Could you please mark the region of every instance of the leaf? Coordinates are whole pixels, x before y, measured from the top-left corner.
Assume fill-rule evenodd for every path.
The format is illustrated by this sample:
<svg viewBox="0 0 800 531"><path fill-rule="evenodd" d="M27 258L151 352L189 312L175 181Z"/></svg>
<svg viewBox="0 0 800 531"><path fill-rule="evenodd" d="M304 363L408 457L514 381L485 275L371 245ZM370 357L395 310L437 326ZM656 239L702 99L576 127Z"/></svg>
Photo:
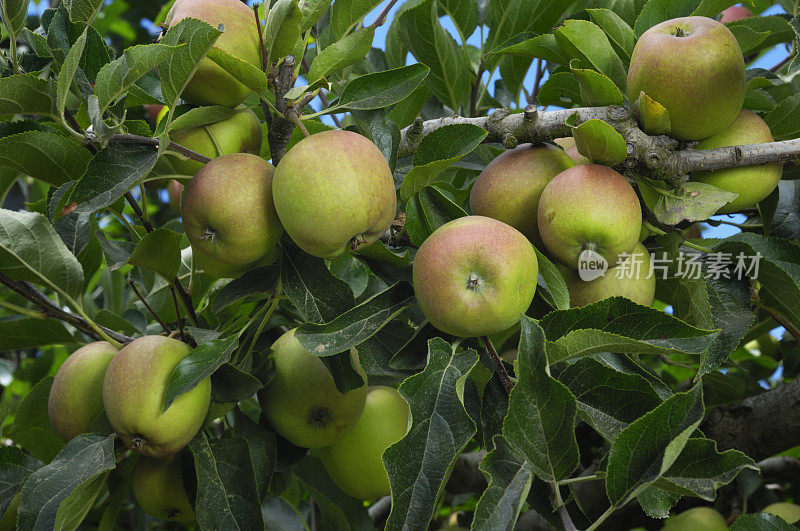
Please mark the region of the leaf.
<svg viewBox="0 0 800 531"><path fill-rule="evenodd" d="M658 0L649 0L642 9L634 25L635 34L637 39L648 29L662 22L675 18L689 16L697 7L700 3L700 0L674 0L670 1Z"/></svg>
<svg viewBox="0 0 800 531"><path fill-rule="evenodd" d="M340 38L348 32L356 23L362 19L381 3L381 0L337 0L333 5L331 9L330 26L336 38Z"/></svg>
<svg viewBox="0 0 800 531"><path fill-rule="evenodd" d="M422 64L416 63L400 68L383 71L358 77L349 82L344 88L340 97L334 105L333 109L362 110L378 109L390 106L401 101L410 95L426 78L430 69Z"/></svg>
<svg viewBox="0 0 800 531"><path fill-rule="evenodd" d="M217 313L229 305L242 299L250 295L265 295L273 289L280 275L280 269L277 263L269 266L260 268L250 271L226 284L216 295L211 305L211 310L215 313Z"/></svg>
<svg viewBox="0 0 800 531"><path fill-rule="evenodd" d="M661 195L658 202L652 209L658 220L664 223L674 225L684 221L700 221L705 220L715 214L718 209L735 199L739 195L703 182L687 182L682 185L680 189L675 189L668 195Z"/></svg>
<svg viewBox="0 0 800 531"><path fill-rule="evenodd" d="M552 74L545 80L540 89L537 98L541 105L554 105L567 108L580 104L582 98L577 79L572 72L560 71Z"/></svg>
<svg viewBox="0 0 800 531"><path fill-rule="evenodd" d="M103 231L97 231L96 234L100 243L103 253L105 257L107 266L110 271L115 271L120 269L126 265L135 248L135 244L131 242L119 240L108 240Z"/></svg>
<svg viewBox="0 0 800 531"><path fill-rule="evenodd" d="M477 27L480 20L480 11L477 2L466 2L459 0L439 0L438 2L441 7L449 16L457 28L460 36L465 40L474 32Z"/></svg>
<svg viewBox="0 0 800 531"><path fill-rule="evenodd" d="M746 28L750 31L758 34L765 33L768 35L753 49L749 49L747 53L752 53L773 47L779 44L792 42L796 37L790 23L789 19L784 16L777 15L775 16L760 16L748 17L725 24L737 37L740 33L740 30Z"/></svg>
<svg viewBox="0 0 800 531"><path fill-rule="evenodd" d="M91 434L80 435L69 442L50 463L32 473L23 485L17 523L19 529L54 529L60 505L77 489L81 489L96 477L115 467L114 450L115 434L107 437Z"/></svg>
<svg viewBox="0 0 800 531"><path fill-rule="evenodd" d="M569 60L559 47L554 35L551 33L540 35L534 33L526 32L515 35L494 49L487 53L487 57L493 55L512 55L524 57L537 58L556 64L567 65Z"/></svg>
<svg viewBox="0 0 800 531"><path fill-rule="evenodd" d="M276 437L275 432L270 430L259 424L243 413L237 408L234 412L234 425L231 431L233 437L245 440L249 448L249 454L254 473L256 487L259 494L259 501L266 497L268 488L276 466L277 456Z"/></svg>
<svg viewBox="0 0 800 531"><path fill-rule="evenodd" d="M75 342L75 338L69 333L61 322L51 319L26 318L15 321L0 321L0 351L7 351L27 349L49 345L69 343Z"/></svg>
<svg viewBox="0 0 800 531"><path fill-rule="evenodd" d="M776 515L764 513L757 513L755 514L743 514L738 516L730 528L731 531L793 531L797 528L789 524L782 518Z"/></svg>
<svg viewBox="0 0 800 531"><path fill-rule="evenodd" d="M485 49L492 50L497 47L499 43L507 41L513 36L525 31L530 31L539 34L551 33L552 29L561 18L573 2L569 0L509 0L501 2L489 2L486 11L486 23L490 30ZM497 63L490 62L489 67Z"/></svg>
<svg viewBox="0 0 800 531"><path fill-rule="evenodd" d="M70 18L73 22L87 22L92 20L104 3L103 0L63 0L62 2L69 12Z"/></svg>
<svg viewBox="0 0 800 531"><path fill-rule="evenodd" d="M59 114L56 108L56 93L54 84L48 80L39 78L31 74L17 74L0 79L0 116L4 115L25 114L49 116L57 120Z"/></svg>
<svg viewBox="0 0 800 531"><path fill-rule="evenodd" d="M66 104L66 100L78 69L80 60L82 56L86 45L88 31L88 27L76 41L67 54L57 78L56 101L56 106L62 122L64 122L64 111Z"/></svg>
<svg viewBox="0 0 800 531"><path fill-rule="evenodd" d="M193 440L188 444L194 459L197 481L197 491L195 510L199 526L203 529L262 529L263 523L260 504L258 498L248 443L242 438L227 438L219 440L210 440L204 435Z"/></svg>
<svg viewBox="0 0 800 531"><path fill-rule="evenodd" d="M711 307L713 318L713 328L720 329L720 333L711 345L706 353L702 355L698 372L694 379L696 380L720 367L737 347L755 319L755 315L751 309L749 287L746 282L739 282L722 278L718 279L711 278L706 281L707 292Z"/></svg>
<svg viewBox="0 0 800 531"><path fill-rule="evenodd" d="M84 173L89 163L91 156L88 151L72 140L64 136L40 131L29 131L0 138L0 165L42 181L54 186L59 186L77 178Z"/></svg>
<svg viewBox="0 0 800 531"><path fill-rule="evenodd" d="M399 129L389 117L386 109L378 109L380 110L362 111L355 110L351 112L354 119L363 133L371 139L375 145L379 148L386 159L393 172L397 164L398 150L401 139L401 134Z"/></svg>
<svg viewBox="0 0 800 531"><path fill-rule="evenodd" d="M449 197L444 194L440 189L434 186L426 186L419 191L416 197L411 197L406 206L406 223L404 227L408 233L413 245L419 246L439 227L457 218L467 216L466 212Z"/></svg>
<svg viewBox="0 0 800 531"><path fill-rule="evenodd" d="M299 28L300 33L304 33L318 22L326 13L331 6L332 0L301 0L300 5L300 9L303 16Z"/></svg>
<svg viewBox="0 0 800 531"><path fill-rule="evenodd" d="M271 61L276 62L280 59L292 53L296 42L300 36L300 25L303 18L303 14L297 0L278 0L269 10L264 31L264 45L270 55Z"/></svg>
<svg viewBox="0 0 800 531"><path fill-rule="evenodd" d="M269 81L267 75L259 68L233 55L218 47L213 47L208 53L207 57L247 87L260 96L267 93Z"/></svg>
<svg viewBox="0 0 800 531"><path fill-rule="evenodd" d="M181 260L181 252L180 243L183 235L168 229L160 228L147 234L138 242L129 259L129 263L149 269L162 276L165 280L170 281L177 275Z"/></svg>
<svg viewBox="0 0 800 531"><path fill-rule="evenodd" d="M554 34L560 47L570 59L578 59L584 68L593 68L611 79L620 89L624 90L627 82L627 74L624 64L612 47L606 35L600 27L588 21L580 20L566 20L564 24L555 30Z"/></svg>
<svg viewBox="0 0 800 531"><path fill-rule="evenodd" d="M617 87L609 78L602 74L593 70L577 68L573 65L570 69L577 79L581 95L581 99L584 105L593 106L622 105L624 98L622 92Z"/></svg>
<svg viewBox="0 0 800 531"><path fill-rule="evenodd" d="M48 403L50 390L54 377L46 376L36 383L17 408L12 426L10 427L6 436L27 450L35 457L44 462L49 462L64 447L64 441L54 430L49 420Z"/></svg>
<svg viewBox="0 0 800 531"><path fill-rule="evenodd" d="M83 290L84 277L82 268L76 257L70 252L47 219L42 214L27 212L15 212L0 208L0 270L13 279L30 281L47 287L70 298L72 303L79 299Z"/></svg>
<svg viewBox="0 0 800 531"><path fill-rule="evenodd" d="M609 451L606 479L606 493L614 506L621 506L663 475L678 458L689 438L699 425L702 420L704 412L702 387L698 385L685 393L678 393L667 399L655 409L635 421L622 431L613 442Z"/></svg>
<svg viewBox="0 0 800 531"><path fill-rule="evenodd" d="M627 157L627 144L621 134L614 129L610 124L598 119L590 119L576 127L572 127L574 139L579 153L589 158L592 162L610 166L614 166L625 161Z"/></svg>
<svg viewBox="0 0 800 531"><path fill-rule="evenodd" d="M455 460L476 432L475 424L464 408L463 397L464 382L479 359L477 354L473 349L459 350L440 338L434 338L428 342L428 362L425 370L406 379L398 389L411 408L412 424L407 435L384 452L383 458L390 480L392 495L392 509L386 525L387 529L426 529L437 505L436 501L442 492Z"/></svg>
<svg viewBox="0 0 800 531"><path fill-rule="evenodd" d="M629 64L636 40L633 29L616 13L610 9L600 8L586 10L589 14L593 22L597 24L606 34L615 50L619 53L625 64Z"/></svg>
<svg viewBox="0 0 800 531"><path fill-rule="evenodd" d="M0 446L0 515L5 513L12 499L20 490L20 488L29 475L34 472L42 466L41 462L23 452L19 447L13 446Z"/></svg>
<svg viewBox="0 0 800 531"><path fill-rule="evenodd" d="M351 65L364 58L370 50L374 35L374 28L368 27L346 36L321 51L312 61L308 74L308 80L312 83L334 72Z"/></svg>
<svg viewBox="0 0 800 531"><path fill-rule="evenodd" d="M106 485L108 472L98 475L88 480L72 491L68 497L59 505L54 524L54 529L72 531L78 528L94 504L100 494Z"/></svg>
<svg viewBox="0 0 800 531"><path fill-rule="evenodd" d="M800 92L783 100L770 112L763 118L770 128L772 134L776 140L791 139L800 136L800 118L797 117L800 112Z"/></svg>
<svg viewBox="0 0 800 531"><path fill-rule="evenodd" d="M641 91L639 96L633 105L633 109L643 131L651 135L668 135L671 131L671 122L668 110L658 102L650 98L645 92Z"/></svg>
<svg viewBox="0 0 800 531"><path fill-rule="evenodd" d="M360 344L372 336L399 313L414 303L414 292L410 284L402 281L397 283L337 317L326 324L305 323L297 329L295 336L307 351L317 356L324 357L343 352Z"/></svg>
<svg viewBox="0 0 800 531"><path fill-rule="evenodd" d="M27 18L29 0L0 0L0 15L6 28L12 39L15 39L25 25Z"/></svg>
<svg viewBox="0 0 800 531"><path fill-rule="evenodd" d="M570 306L569 292L563 276L557 267L545 256L538 249L534 248L536 250L539 272L539 276L537 293L543 297L547 303L551 305L554 309L568 310Z"/></svg>
<svg viewBox="0 0 800 531"><path fill-rule="evenodd" d="M223 364L229 361L231 354L238 346L238 336L234 336L210 341L201 344L181 360L171 374L165 395L164 412L178 396L189 391L202 381L210 376Z"/></svg>
<svg viewBox="0 0 800 531"><path fill-rule="evenodd" d="M479 469L487 478L488 486L481 496L476 507L471 529L476 530L486 529L491 530L501 529L512 530L522 507L527 497L532 482L533 472L527 461L518 454L514 450L502 436L495 436L494 441L494 449L490 451L480 463Z"/></svg>
<svg viewBox="0 0 800 531"><path fill-rule="evenodd" d="M489 135L485 129L469 124L451 124L437 129L424 137L414 154L413 161L414 166L405 177L400 188L400 196L402 201L406 201L431 182L433 178L450 166L471 152Z"/></svg>
<svg viewBox="0 0 800 531"><path fill-rule="evenodd" d="M574 432L577 409L576 400L568 388L549 375L544 331L535 321L523 316L521 323L522 329L517 358L517 381L510 395L508 412L503 425L503 434L513 448L523 456L530 465L535 475L546 481L557 481L569 475L577 466L579 454Z"/></svg>

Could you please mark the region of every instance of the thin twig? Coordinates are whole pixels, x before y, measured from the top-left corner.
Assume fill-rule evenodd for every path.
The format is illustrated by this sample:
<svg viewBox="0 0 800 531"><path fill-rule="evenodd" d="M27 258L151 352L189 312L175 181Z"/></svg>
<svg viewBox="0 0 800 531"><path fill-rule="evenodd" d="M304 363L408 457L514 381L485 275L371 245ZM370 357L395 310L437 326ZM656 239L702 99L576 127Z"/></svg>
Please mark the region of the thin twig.
<svg viewBox="0 0 800 531"><path fill-rule="evenodd" d="M330 103L324 91L320 90L319 95L320 101L322 104L322 110L328 109L330 107ZM310 70L310 66L307 60L304 55L301 64L303 69L307 75ZM341 128L342 124L340 120L335 113L329 115L332 119L337 127Z"/></svg>
<svg viewBox="0 0 800 531"><path fill-rule="evenodd" d="M537 59L536 68L536 73L532 92L528 101L529 104L535 104L539 92L543 74L544 72L544 65L541 59Z"/></svg>
<svg viewBox="0 0 800 531"><path fill-rule="evenodd" d="M800 343L800 329L790 321L778 310L763 304L757 291L751 287L750 289L751 295L751 303L767 312L772 318L782 326Z"/></svg>
<svg viewBox="0 0 800 531"><path fill-rule="evenodd" d="M369 27L375 28L379 27L384 24L389 13L394 6L398 0L391 0L384 8L375 20Z"/></svg>
<svg viewBox="0 0 800 531"><path fill-rule="evenodd" d="M795 54L795 52L790 52L792 53L789 53L787 57L786 57L778 63L770 68L769 70L772 72L776 72L778 71L787 64L794 58Z"/></svg>
<svg viewBox="0 0 800 531"><path fill-rule="evenodd" d="M138 289L133 279L129 277L127 281L137 297L142 302L145 307L155 319L159 324L168 336L171 332L171 331L164 321L160 317L153 309L142 295Z"/></svg>
<svg viewBox="0 0 800 531"><path fill-rule="evenodd" d="M183 319L181 314L177 296L175 288L172 284L169 288L174 305L179 332L181 339L182 340L186 341L187 338L184 329L183 323Z"/></svg>
<svg viewBox="0 0 800 531"><path fill-rule="evenodd" d="M300 129L304 136L305 137L309 137L310 133L304 125L297 112L294 108L288 108L285 114L287 119Z"/></svg>
<svg viewBox="0 0 800 531"><path fill-rule="evenodd" d="M481 340L488 351L496 372L498 375L507 393L510 394L513 388L513 384L508 374L491 341L488 336L482 336Z"/></svg>

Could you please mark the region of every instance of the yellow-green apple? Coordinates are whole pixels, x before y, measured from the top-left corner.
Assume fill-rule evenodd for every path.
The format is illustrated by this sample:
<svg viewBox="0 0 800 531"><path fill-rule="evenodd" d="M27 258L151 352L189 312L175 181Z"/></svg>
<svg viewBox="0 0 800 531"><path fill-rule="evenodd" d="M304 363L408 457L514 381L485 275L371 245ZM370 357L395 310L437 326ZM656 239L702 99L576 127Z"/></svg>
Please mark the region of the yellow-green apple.
<svg viewBox="0 0 800 531"><path fill-rule="evenodd" d="M276 169L273 187L275 206L286 232L297 245L309 254L322 258L335 259L345 253L373 243L388 230L396 214L397 201L392 173L381 151L368 139L351 131L333 130L318 133L304 139L297 144L283 157Z"/></svg>
<svg viewBox="0 0 800 531"><path fill-rule="evenodd" d="M187 18L199 19L217 28L220 24L224 24L224 31L216 41L215 46L233 56L260 69L262 60L259 35L253 11L244 3L238 0L177 0L165 18L166 26L172 26ZM210 59L204 58L182 94L184 100L197 105L220 105L234 107L242 103L250 93L250 89L240 82Z"/></svg>
<svg viewBox="0 0 800 531"><path fill-rule="evenodd" d="M778 516L790 524L793 524L800 521L800 506L794 503L782 502L778 502L770 505L763 509L762 512Z"/></svg>
<svg viewBox="0 0 800 531"><path fill-rule="evenodd" d="M721 23L725 23L751 17L754 15L750 10L745 7L741 6L731 6L723 11L720 20Z"/></svg>
<svg viewBox="0 0 800 531"><path fill-rule="evenodd" d="M181 208L184 227L198 265L207 273L218 278L235 277L256 267L274 262L277 251L277 243L282 233L282 228L275 209L272 192L274 170L273 166L256 155L248 154L230 154L213 159L184 186Z"/></svg>
<svg viewBox="0 0 800 531"><path fill-rule="evenodd" d="M436 229L420 246L413 264L413 284L418 302L423 312L432 325L445 333L462 337L474 337L494 334L505 330L516 324L529 307L535 294L538 277L538 260L532 244L516 229L498 220L481 216L467 216L449 222Z"/></svg>
<svg viewBox="0 0 800 531"><path fill-rule="evenodd" d="M733 213L754 206L768 196L777 187L782 175L782 163L777 162L759 165L725 169L708 172L696 172L692 174L692 179L710 184L731 192L739 194L735 199L718 210L719 214ZM758 115L748 110L742 110L733 123L720 132L700 142L694 149L705 150L731 146L773 142L773 138L769 127Z"/></svg>
<svg viewBox="0 0 800 531"><path fill-rule="evenodd" d="M732 123L741 109L745 94L745 65L741 50L734 36L726 26L710 18L696 16L672 19L651 27L638 40L633 50L628 76L627 89L629 101L635 102L642 92L665 107L669 114L671 129L670 135L681 140L699 140L714 135Z"/></svg>
<svg viewBox="0 0 800 531"><path fill-rule="evenodd" d="M537 214L538 202L544 188L558 173L575 165L573 161L565 151L549 144L523 144L498 156L487 165L474 184L470 196L470 206L473 214L497 219L519 230L537 247L542 245L538 229Z"/></svg>
<svg viewBox="0 0 800 531"><path fill-rule="evenodd" d="M149 515L160 519L187 523L195 520L195 514L184 488L182 477L182 470L180 453L160 459L141 456L136 465L133 478L133 493L140 507Z"/></svg>
<svg viewBox="0 0 800 531"><path fill-rule="evenodd" d="M653 302L655 294L656 280L655 275L651 273L651 257L648 251L641 243L637 243L633 251L618 265L607 270L604 275L589 281L584 281L576 271L559 264L559 268L564 276L570 296L571 307L577 307L582 306L608 298L618 296L625 297L641 305L650 306Z"/></svg>
<svg viewBox="0 0 800 531"><path fill-rule="evenodd" d="M554 142L564 150L576 164L588 164L592 162L589 159L579 153L574 137L555 138Z"/></svg>
<svg viewBox="0 0 800 531"><path fill-rule="evenodd" d="M274 377L258 396L263 412L276 431L295 445L310 448L319 448L332 445L340 440L355 426L363 411L367 392L366 376L358 361L358 355L355 349L350 350L351 363L356 371L365 381L364 385L343 394L338 390L330 373L321 359L305 350L296 337L294 328L283 334L272 346L272 355L275 365Z"/></svg>
<svg viewBox="0 0 800 531"><path fill-rule="evenodd" d="M151 457L164 457L175 453L187 445L202 426L210 404L211 383L209 378L204 379L189 391L178 396L164 412L166 393L172 372L181 360L192 351L184 342L162 336L143 336L126 345L112 360L106 373L103 388L103 400L107 416L112 426L125 445L143 455Z"/></svg>
<svg viewBox="0 0 800 531"><path fill-rule="evenodd" d="M566 170L558 175L547 185L540 199L538 211L539 232L546 247L554 257L566 266L577 269L581 255L584 251L594 251L612 265L617 263L619 254L631 252L638 241L641 232L642 212L637 194L624 177L608 167L594 164L583 164Z"/></svg>
<svg viewBox="0 0 800 531"><path fill-rule="evenodd" d="M117 353L117 349L107 342L101 341L85 345L71 354L58 370L50 391L48 403L48 411L51 424L58 434L66 440L70 440L80 434L89 432L91 425L96 418L103 414L103 383L106 371L113 358Z"/></svg>
<svg viewBox="0 0 800 531"><path fill-rule="evenodd" d="M670 518L662 529L662 531L726 531L728 527L727 523L723 516L717 511L709 507L695 507Z"/></svg>
<svg viewBox="0 0 800 531"><path fill-rule="evenodd" d="M240 153L260 154L263 132L261 124L257 116L250 109L237 109L231 117L221 121L200 126L174 130L170 132L170 139L178 144L207 157L213 159L222 155ZM166 155L173 167L177 174L194 176L205 164L176 153L171 152Z"/></svg>
<svg viewBox="0 0 800 531"><path fill-rule="evenodd" d="M409 427L409 406L397 391L390 387L371 387L367 395L364 410L356 426L337 443L320 450L320 457L329 475L340 489L351 497L364 500L371 500L391 494L389 478L382 459L383 452L406 435Z"/></svg>
<svg viewBox="0 0 800 531"><path fill-rule="evenodd" d="M175 179L171 179L167 185L167 189L169 200L170 205L176 212L180 214L181 210L181 200L184 184L179 181Z"/></svg>

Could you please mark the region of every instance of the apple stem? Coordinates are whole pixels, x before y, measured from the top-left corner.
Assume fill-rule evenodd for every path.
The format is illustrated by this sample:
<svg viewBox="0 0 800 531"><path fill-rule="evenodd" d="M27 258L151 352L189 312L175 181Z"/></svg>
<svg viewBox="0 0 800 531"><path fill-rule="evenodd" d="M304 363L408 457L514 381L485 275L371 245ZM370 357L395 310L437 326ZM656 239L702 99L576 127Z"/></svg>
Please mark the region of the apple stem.
<svg viewBox="0 0 800 531"><path fill-rule="evenodd" d="M513 384L494 346L488 336L482 336L481 339L489 354L495 369L496 373L500 379L507 393L509 396L513 388Z"/></svg>

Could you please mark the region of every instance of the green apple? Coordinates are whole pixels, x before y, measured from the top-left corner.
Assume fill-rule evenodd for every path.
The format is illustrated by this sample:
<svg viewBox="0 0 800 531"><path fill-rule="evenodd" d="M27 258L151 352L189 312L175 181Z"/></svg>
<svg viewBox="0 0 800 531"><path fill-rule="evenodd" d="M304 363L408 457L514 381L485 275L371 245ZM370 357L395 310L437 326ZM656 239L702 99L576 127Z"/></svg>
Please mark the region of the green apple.
<svg viewBox="0 0 800 531"><path fill-rule="evenodd" d="M800 506L794 503L780 502L778 503L773 503L762 510L761 512L775 515L780 517L788 523L793 524L800 521Z"/></svg>
<svg viewBox="0 0 800 531"><path fill-rule="evenodd" d="M589 159L579 153L574 137L555 138L554 142L564 150L566 154L570 156L576 164L588 164L592 162Z"/></svg>
<svg viewBox="0 0 800 531"><path fill-rule="evenodd" d="M718 209L719 214L733 213L754 206L771 194L778 184L782 175L782 163L776 162L759 165L725 169L708 172L696 172L692 174L692 179L710 184L740 195L731 202ZM700 142L694 149L705 150L731 146L774 142L769 126L759 116L748 110L742 110L733 123L718 133Z"/></svg>
<svg viewBox="0 0 800 531"><path fill-rule="evenodd" d="M538 202L544 188L558 173L575 165L572 159L563 149L547 144L523 144L498 156L488 164L475 183L470 194L470 206L473 214L497 219L519 230L537 247L541 246L538 228L537 215Z"/></svg>
<svg viewBox="0 0 800 531"><path fill-rule="evenodd" d="M568 169L556 176L547 186L541 196L538 209L539 231L546 247L554 257L566 266L577 269L582 251L589 250L599 253L609 264L617 264L619 254L631 252L639 239L642 223L642 212L637 193L623 176L608 167L592 164L584 164Z"/></svg>
<svg viewBox="0 0 800 531"><path fill-rule="evenodd" d="M21 497L20 492L17 492L12 498L10 503L0 519L0 531L14 531L17 527L16 522L17 524L18 509Z"/></svg>
<svg viewBox="0 0 800 531"><path fill-rule="evenodd" d="M462 337L474 337L494 334L505 330L516 324L532 303L538 280L538 260L533 246L518 230L498 220L481 216L467 216L452 221L441 226L428 237L419 248L413 264L413 283L419 305L431 324L445 333Z"/></svg>
<svg viewBox="0 0 800 531"><path fill-rule="evenodd" d="M727 531L728 526L723 516L717 511L709 507L695 507L670 518L662 529L662 531Z"/></svg>
<svg viewBox="0 0 800 531"><path fill-rule="evenodd" d="M103 401L103 382L107 368L118 351L109 343L102 341L85 345L71 354L58 370L50 391L48 403L48 411L51 424L58 434L68 441L83 433L88 433L94 420L104 412Z"/></svg>
<svg viewBox="0 0 800 531"><path fill-rule="evenodd" d="M183 342L162 336L143 336L126 345L112 360L106 373L103 388L103 400L109 421L125 445L143 455L151 457L164 457L175 453L187 445L201 428L210 404L211 383L207 377L189 391L178 396L164 412L165 396L172 372L178 364L192 349Z"/></svg>
<svg viewBox="0 0 800 531"><path fill-rule="evenodd" d="M347 252L370 245L387 231L395 217L397 205L395 188L392 173L381 151L368 139L351 131L333 130L315 134L300 141L283 158L277 166L273 187L275 207L286 232L297 245L309 254L333 260Z"/></svg>
<svg viewBox="0 0 800 531"><path fill-rule="evenodd" d="M167 185L167 189L169 200L169 204L176 212L180 214L181 210L181 200L184 184L179 181L175 179L171 179Z"/></svg>
<svg viewBox="0 0 800 531"><path fill-rule="evenodd" d="M337 443L320 450L320 457L329 475L340 489L351 497L364 500L371 500L391 494L389 478L382 459L383 452L390 446L404 437L409 429L409 406L399 393L392 387L371 387L367 395L364 410L356 426Z"/></svg>
<svg viewBox="0 0 800 531"><path fill-rule="evenodd" d="M162 459L140 457L136 465L133 478L133 493L140 507L148 514L159 519L182 522L192 522L195 518L195 514L187 495L183 484L182 475L181 459L179 453Z"/></svg>
<svg viewBox="0 0 800 531"><path fill-rule="evenodd" d="M273 263L277 253L277 243L282 233L282 229L273 201L272 190L274 169L268 162L253 154L229 154L212 160L187 183L184 188L181 209L184 227L198 265L207 273L218 278L235 277L256 267Z"/></svg>
<svg viewBox="0 0 800 531"><path fill-rule="evenodd" d="M632 53L627 84L628 99L632 102L636 101L642 91L667 109L671 125L670 136L682 140L700 140L716 134L732 123L741 109L745 94L745 65L741 50L734 36L726 26L710 18L696 16L672 19L651 27L638 40Z"/></svg>
<svg viewBox="0 0 800 531"><path fill-rule="evenodd" d="M261 70L262 58L259 35L253 11L244 3L238 0L177 0L165 18L166 26L172 26L187 18L199 19L216 28L223 23L224 31L214 46ZM241 83L210 59L204 57L181 97L188 102L198 105L220 105L234 107L242 103L252 91Z"/></svg>
<svg viewBox="0 0 800 531"><path fill-rule="evenodd" d="M230 118L217 122L195 127L179 129L170 132L170 139L178 144L207 157L213 159L225 154L244 153L259 155L261 148L263 132L260 120L250 109L237 109ZM171 152L166 155L177 174L194 176L205 164L176 153Z"/></svg>
<svg viewBox="0 0 800 531"><path fill-rule="evenodd" d="M725 23L751 17L754 15L750 10L745 7L741 6L733 6L724 10L720 19L720 23Z"/></svg>
<svg viewBox="0 0 800 531"><path fill-rule="evenodd" d="M295 330L290 330L277 339L272 346L272 355L275 365L274 377L258 396L264 414L276 431L295 445L308 448L319 448L332 445L339 441L355 426L363 411L367 392L366 384L344 394L339 392L329 371L321 359L305 350L295 336ZM350 351L351 362L358 373L366 382L366 376L358 361L358 355L354 348Z"/></svg>
<svg viewBox="0 0 800 531"><path fill-rule="evenodd" d="M625 297L641 305L650 306L653 302L655 294L656 278L651 272L651 257L648 251L641 243L637 243L633 251L620 265L608 269L605 275L589 281L583 281L576 271L559 264L559 268L564 276L570 296L571 306L576 307L584 306L611 297L619 296Z"/></svg>

